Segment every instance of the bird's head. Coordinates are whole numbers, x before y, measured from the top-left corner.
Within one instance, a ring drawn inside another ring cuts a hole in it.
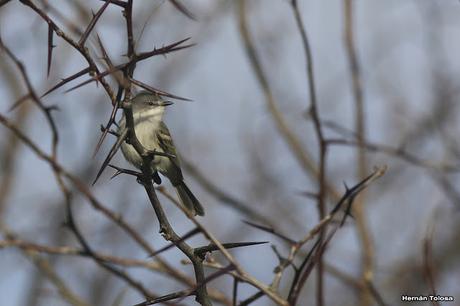
[[[133,107],[136,108],[147,108],[164,107],[173,104],[173,102],[166,100],[163,99],[160,95],[145,91],[142,91],[136,95],[133,99]]]
[[[173,102],[163,99],[160,95],[151,93],[146,91],[142,91],[135,96],[132,101],[133,113],[138,115],[142,114],[142,116],[150,117],[151,116],[162,115],[166,106],[173,104]]]

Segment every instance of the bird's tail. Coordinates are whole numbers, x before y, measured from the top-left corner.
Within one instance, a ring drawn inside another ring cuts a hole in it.
[[[204,215],[204,209],[200,202],[198,200],[193,194],[184,182],[183,181],[174,187],[176,188],[179,197],[184,207],[195,215],[205,216]]]

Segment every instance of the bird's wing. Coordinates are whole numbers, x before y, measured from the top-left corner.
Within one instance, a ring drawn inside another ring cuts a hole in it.
[[[180,164],[179,159],[177,155],[176,149],[173,142],[172,138],[166,125],[163,121],[161,121],[160,126],[158,130],[156,135],[158,140],[159,145],[165,153],[172,155],[174,155],[174,157],[170,157],[171,162],[178,168],[180,169]]]

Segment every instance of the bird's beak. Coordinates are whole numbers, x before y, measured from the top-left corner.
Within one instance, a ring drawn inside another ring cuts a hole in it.
[[[164,106],[168,106],[174,104],[172,101],[166,100],[168,101],[163,101],[162,104]]]

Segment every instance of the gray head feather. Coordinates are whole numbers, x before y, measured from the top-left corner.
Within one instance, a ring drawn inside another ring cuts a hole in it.
[[[133,99],[133,108],[136,110],[134,111],[138,110],[156,107],[161,106],[166,106],[171,104],[173,103],[169,101],[165,101],[160,95],[145,91],[142,91],[136,95]]]

